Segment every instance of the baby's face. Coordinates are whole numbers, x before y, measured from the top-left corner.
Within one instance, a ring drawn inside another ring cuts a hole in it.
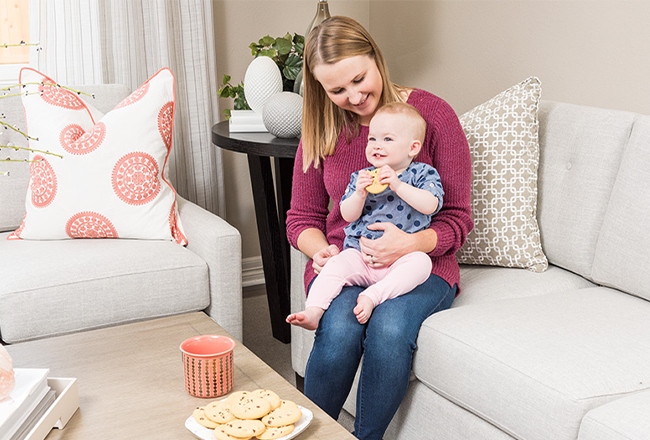
[[[374,166],[378,168],[384,165],[388,165],[394,170],[399,173],[406,169],[413,159],[412,148],[414,140],[410,122],[406,116],[401,114],[397,114],[379,113],[372,118],[369,127],[368,143],[366,149],[366,155],[369,162]]]

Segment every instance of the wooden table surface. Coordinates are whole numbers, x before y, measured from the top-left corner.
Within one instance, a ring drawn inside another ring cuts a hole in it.
[[[50,377],[78,378],[80,407],[64,429],[53,429],[47,439],[85,440],[104,439],[189,439],[196,438],[183,425],[196,406],[202,406],[215,399],[202,399],[191,396],[184,389],[182,360],[179,345],[184,339],[203,334],[230,335],[202,312],[187,314],[11,345],[6,347],[12,357],[15,368],[50,368]],[[316,439],[353,439],[352,435],[313,403],[242,344],[238,340],[234,351],[235,371],[233,391],[263,388],[275,391],[281,398],[291,400],[313,412],[314,418],[306,430],[297,437],[301,440]]]

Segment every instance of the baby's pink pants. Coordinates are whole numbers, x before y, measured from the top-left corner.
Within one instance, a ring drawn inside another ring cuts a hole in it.
[[[326,310],[332,301],[340,292],[343,287],[355,285],[367,288],[359,295],[367,295],[373,302],[375,307],[387,300],[409,292],[419,285],[426,281],[431,273],[432,265],[430,257],[422,252],[413,252],[401,257],[390,266],[381,268],[372,268],[363,261],[361,252],[353,248],[348,248],[329,260],[315,279],[310,289],[306,302],[306,307],[319,307]]]

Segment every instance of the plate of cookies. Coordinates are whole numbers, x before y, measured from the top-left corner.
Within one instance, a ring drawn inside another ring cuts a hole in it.
[[[203,406],[195,408],[192,415],[185,421],[185,427],[198,438],[204,440],[244,440],[250,439],[269,440],[289,440],[299,435],[311,422],[314,414],[308,409],[298,405],[291,401],[281,399],[274,391],[259,389],[254,391],[236,391],[230,394],[227,398],[213,401]]]

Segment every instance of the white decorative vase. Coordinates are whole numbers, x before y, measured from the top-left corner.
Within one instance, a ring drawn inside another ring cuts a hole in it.
[[[303,98],[298,94],[290,92],[281,92],[275,94],[268,99],[263,110],[263,121],[266,128],[270,133],[280,138],[289,138],[300,137],[301,133]]]
[[[250,63],[245,74],[244,83],[244,93],[247,101],[251,109],[258,113],[262,113],[265,104],[268,99],[275,94],[282,91],[283,86],[281,73],[275,62],[269,57],[263,56],[259,56]]]

